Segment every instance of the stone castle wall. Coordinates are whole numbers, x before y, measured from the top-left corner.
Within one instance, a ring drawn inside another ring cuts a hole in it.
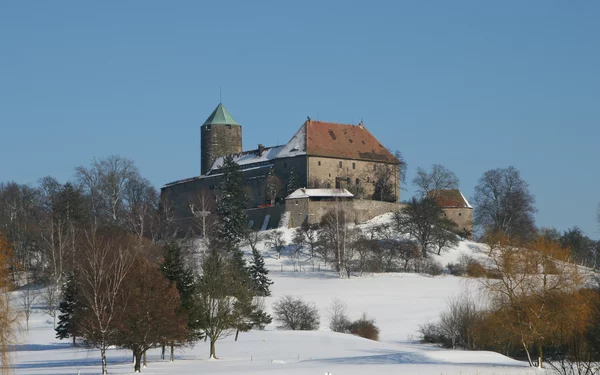
[[[398,181],[398,166],[387,164],[368,161],[344,159],[310,156],[308,159],[308,183],[309,187],[331,188],[346,188],[351,192],[359,199],[363,198],[367,199],[371,197],[374,191],[374,184],[376,179],[374,171],[376,167],[383,168],[390,168],[392,172],[390,178],[392,184],[398,201],[400,200],[400,187]]]

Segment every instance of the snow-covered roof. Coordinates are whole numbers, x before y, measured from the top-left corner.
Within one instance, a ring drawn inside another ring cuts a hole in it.
[[[253,164],[267,162],[274,159],[292,157],[306,154],[305,138],[305,128],[303,125],[290,140],[287,144],[271,147],[267,147],[263,149],[259,149],[233,154],[234,161],[244,169],[244,167]],[[220,169],[223,164],[225,156],[221,156],[216,159],[211,168],[210,171],[214,171]]]
[[[310,189],[302,188],[298,189],[285,198],[288,199],[295,199],[315,197],[326,197],[345,198],[349,198],[354,197],[352,193],[345,189]]]

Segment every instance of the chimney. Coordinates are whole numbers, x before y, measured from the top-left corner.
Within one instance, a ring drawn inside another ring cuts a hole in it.
[[[262,155],[263,152],[265,148],[263,144],[258,144],[258,154],[259,156]]]
[[[364,125],[362,120],[361,120],[358,126],[362,129],[364,129]]]

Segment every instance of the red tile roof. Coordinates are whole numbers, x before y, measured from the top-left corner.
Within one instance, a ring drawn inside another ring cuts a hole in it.
[[[438,204],[443,208],[472,208],[466,199],[458,189],[453,189],[449,190],[439,190],[431,191],[429,194],[435,197]]]
[[[309,156],[318,156],[362,160],[375,161],[398,164],[401,162],[396,158],[362,125],[352,125],[318,121],[308,119],[305,123],[306,129],[306,151]]]

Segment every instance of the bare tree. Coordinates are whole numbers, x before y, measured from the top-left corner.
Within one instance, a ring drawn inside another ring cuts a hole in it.
[[[214,211],[214,207],[211,203],[210,193],[205,190],[201,190],[196,196],[189,204],[190,209],[194,217],[195,221],[200,228],[201,233],[204,240],[212,227],[210,219],[211,211]]]
[[[336,263],[336,268],[341,279],[344,275],[348,260],[346,253],[347,252],[350,238],[349,234],[350,218],[350,208],[347,201],[336,198],[335,203],[331,209],[323,216],[319,236],[322,240],[322,246],[328,247],[333,250]]]
[[[127,306],[128,300],[124,294],[123,285],[126,277],[134,262],[133,250],[136,242],[129,237],[112,233],[102,233],[92,232],[87,234],[86,242],[82,249],[80,260],[79,271],[82,301],[82,309],[86,313],[81,317],[79,330],[87,343],[100,349],[102,362],[102,373],[107,374],[106,351],[118,333],[118,322]]]
[[[146,236],[150,233],[151,222],[158,208],[159,200],[158,193],[148,180],[136,175],[127,179],[125,183],[122,195],[124,210],[124,215],[126,227],[133,233],[135,233],[140,239]]]
[[[329,316],[330,322],[329,327],[333,332],[348,333],[349,331],[349,327],[351,323],[348,317],[347,312],[347,304],[342,300],[338,298],[333,298],[331,307],[329,311]]]
[[[418,194],[422,197],[429,195],[435,197],[438,190],[458,189],[459,181],[455,174],[445,167],[439,164],[434,164],[429,172],[419,167],[417,170],[417,174],[413,180],[413,184],[416,186]]]
[[[263,239],[264,235],[264,234],[259,231],[254,230],[249,228],[248,230],[244,232],[244,242],[250,247],[252,251],[257,251],[257,244]]]
[[[26,332],[29,332],[29,321],[32,314],[34,305],[38,299],[39,299],[40,295],[39,291],[32,288],[31,285],[26,285],[22,291],[20,295],[20,303],[21,311],[25,319],[26,327]]]
[[[474,202],[475,206],[474,213],[474,225],[485,231],[501,232],[510,237],[516,236],[528,239],[535,233],[534,219],[533,215],[536,211],[534,195],[530,193],[528,184],[522,179],[518,170],[512,166],[504,169],[493,169],[484,173],[475,189]]]
[[[499,247],[491,256],[492,270],[500,279],[479,279],[491,298],[491,305],[494,312],[494,322],[521,344],[528,358],[530,365],[534,367],[533,350],[537,351],[537,366],[541,368],[543,361],[543,346],[563,327],[559,324],[561,313],[566,307],[566,301],[557,302],[557,298],[574,293],[582,287],[583,281],[577,266],[569,261],[569,250],[562,248],[558,243],[539,238],[523,247],[508,245]],[[556,306],[564,306],[556,310]],[[575,309],[571,306],[566,309]]]
[[[62,186],[52,177],[45,177],[40,180],[41,209],[41,213],[38,217],[38,224],[41,246],[43,250],[44,263],[50,265],[50,277],[53,283],[59,283],[64,271],[68,254],[69,246],[71,243],[70,235],[71,233],[67,217],[61,212],[59,198]]]
[[[287,242],[284,235],[284,232],[280,230],[274,230],[268,235],[267,240],[267,245],[275,249],[278,255],[278,259],[280,259],[282,250],[287,246]]]
[[[53,328],[56,328],[56,318],[58,311],[60,300],[60,291],[59,284],[52,281],[46,285],[42,292],[42,298],[44,306],[44,310],[53,320]]]
[[[124,194],[127,182],[131,179],[140,179],[139,172],[131,160],[116,155],[112,155],[105,158],[99,159],[93,159],[91,166],[89,167],[80,166],[76,168],[76,176],[79,182],[89,196],[92,214],[97,225],[99,219],[104,219],[111,223],[122,224],[124,207]]]
[[[412,198],[404,208],[394,214],[394,220],[396,227],[399,232],[411,235],[419,244],[424,258],[428,257],[428,251],[433,247],[440,235],[444,235],[443,231],[447,231],[452,228],[454,223],[445,217],[442,209],[432,197],[425,197],[420,199]],[[444,241],[442,248],[447,245]],[[450,237],[447,238],[450,242]]]
[[[175,285],[169,285],[169,281],[161,273],[156,266],[144,259],[140,259],[127,277],[124,286],[128,291],[127,296],[134,303],[129,303],[120,320],[120,326],[116,341],[119,346],[132,350],[135,358],[134,372],[141,372],[141,359],[148,349],[159,346],[163,342],[180,342],[186,340],[187,328],[187,318],[180,309],[179,295]]]
[[[318,310],[314,303],[310,303],[306,302],[300,298],[295,298],[291,296],[284,296],[274,303],[273,308],[275,319],[279,324],[278,329],[299,330],[317,330],[320,324],[320,320]]]

